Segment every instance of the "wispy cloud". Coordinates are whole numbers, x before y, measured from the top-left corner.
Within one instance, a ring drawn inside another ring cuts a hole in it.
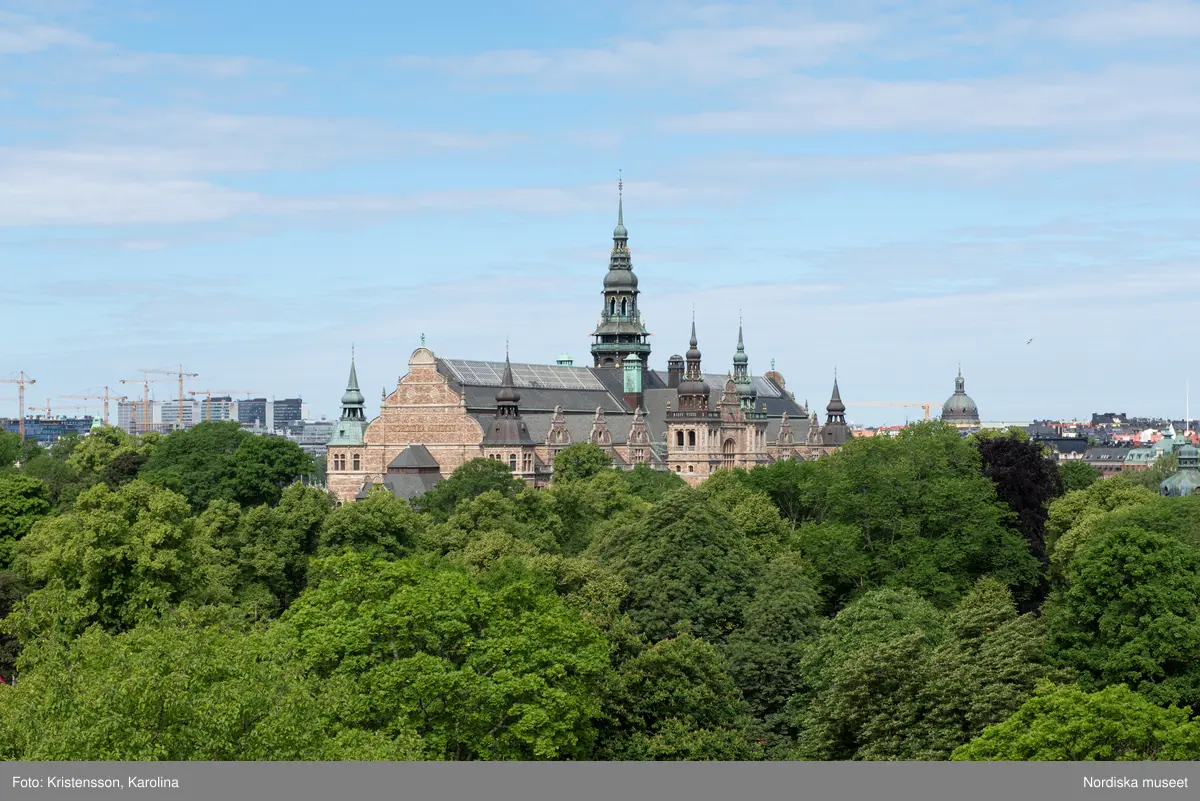
[[[461,78],[480,79],[489,82],[508,79],[530,80],[543,88],[607,91],[627,86],[632,92],[653,85],[713,86],[768,77],[787,71],[823,63],[842,48],[870,41],[873,29],[867,24],[807,20],[774,27],[692,28],[666,31],[654,39],[623,38],[604,47],[545,50],[496,50],[458,57],[402,56],[392,62],[398,67],[411,70],[433,70]]]
[[[747,107],[672,116],[664,120],[665,129],[677,133],[794,133],[833,130],[917,130],[962,131],[996,129],[1012,130],[1058,128],[1079,129],[1097,125],[1112,126],[1168,120],[1194,122],[1200,120],[1200,104],[1179,102],[1200,92],[1200,69],[1190,67],[1125,65],[1094,71],[963,80],[918,81],[794,78],[784,87],[764,94]]]
[[[93,80],[102,75],[113,76],[145,75],[158,77],[165,73],[225,79],[241,78],[251,74],[298,75],[307,71],[302,65],[285,64],[265,59],[232,55],[159,53],[134,50],[94,38],[84,33],[61,26],[44,23],[33,17],[0,10],[0,57],[34,56],[58,50],[69,51],[72,61],[69,72],[75,72],[78,79]],[[54,64],[55,74],[62,74],[63,63]]]
[[[1139,39],[1177,39],[1200,38],[1200,5],[1190,0],[1156,0],[1152,2],[1092,2],[1083,10],[1063,17],[1058,28],[1065,37],[1092,43],[1102,44],[1128,42]]]

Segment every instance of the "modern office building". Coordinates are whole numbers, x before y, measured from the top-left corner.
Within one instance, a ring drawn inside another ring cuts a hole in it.
[[[63,437],[69,435],[86,436],[92,428],[94,418],[90,416],[73,418],[61,417],[26,417],[24,424],[25,437],[27,441],[34,441],[45,447]],[[21,421],[16,418],[0,418],[0,429],[15,434],[20,433]]]

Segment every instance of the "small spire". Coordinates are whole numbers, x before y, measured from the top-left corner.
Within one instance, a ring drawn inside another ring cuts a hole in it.
[[[424,347],[426,342],[426,338],[424,333],[421,333],[420,338],[422,348],[423,347]]]
[[[770,362],[771,366],[771,370],[774,371],[775,369],[775,360],[773,357]]]

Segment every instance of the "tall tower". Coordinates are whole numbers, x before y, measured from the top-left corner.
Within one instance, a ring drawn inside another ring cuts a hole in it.
[[[750,412],[754,411],[757,398],[757,392],[750,377],[748,367],[748,357],[745,351],[743,340],[742,324],[739,319],[739,325],[737,350],[733,358],[733,370],[732,379],[735,384],[740,405],[742,409]]]
[[[638,353],[644,371],[648,363],[650,351],[649,336],[638,308],[638,280],[633,271],[628,244],[628,233],[623,223],[623,184],[619,181],[619,198],[618,221],[613,234],[613,244],[608,272],[605,277],[603,292],[604,304],[599,324],[594,331],[591,349],[595,367],[619,368],[630,354]]]
[[[364,444],[364,436],[367,425],[365,413],[365,398],[360,390],[356,372],[355,361],[353,355],[347,387],[342,399],[342,411],[329,445],[344,446],[360,446]]]

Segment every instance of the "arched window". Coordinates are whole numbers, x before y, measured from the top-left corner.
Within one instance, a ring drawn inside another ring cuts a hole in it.
[[[517,458],[516,454],[509,454],[509,466],[511,471],[515,472],[517,468]]]
[[[353,456],[353,471],[361,471],[361,459],[360,454],[356,453]]]
[[[696,443],[696,432],[691,429],[688,433],[688,447],[695,447]]]
[[[684,431],[680,430],[676,432],[677,446],[682,447],[684,446]]]
[[[681,473],[682,468],[678,465],[675,466],[675,470],[677,473]]]
[[[610,302],[610,314],[615,315],[616,313],[616,299],[612,298]]]
[[[621,315],[623,316],[627,315],[627,299],[622,299],[621,304]]]
[[[735,441],[731,438],[725,441],[722,446],[723,466],[727,469],[733,469],[735,462]]]
[[[687,470],[689,474],[694,473],[694,465],[688,465]]]

